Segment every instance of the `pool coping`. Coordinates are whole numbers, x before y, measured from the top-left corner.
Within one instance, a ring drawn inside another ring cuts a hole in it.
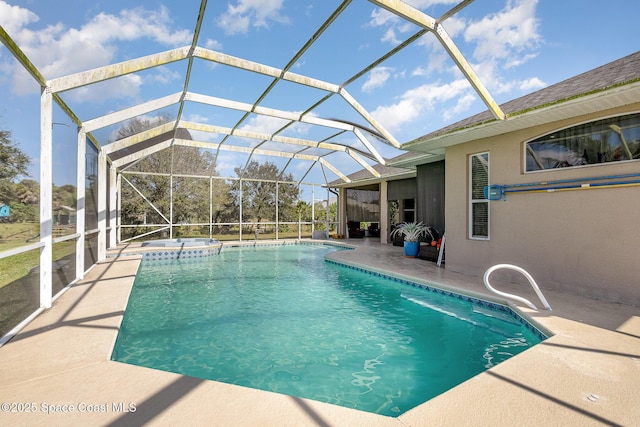
[[[169,246],[165,247],[157,246],[143,246],[139,244],[125,247],[117,251],[112,251],[107,254],[107,258],[115,258],[129,256],[142,256],[144,260],[179,259],[205,257],[216,255],[220,253],[225,247],[236,247],[277,246],[301,244],[311,244],[333,246],[349,249],[354,249],[357,247],[341,242],[337,242],[322,240],[296,239],[283,239],[275,241],[262,240],[254,241],[235,241],[227,242],[219,241],[215,244],[194,246]]]
[[[53,308],[41,314],[0,350],[4,381],[0,388],[2,401],[69,404],[134,402],[137,412],[45,413],[0,413],[0,422],[15,425],[87,424],[114,425],[173,425],[177,423],[231,425],[351,425],[373,426],[444,425],[511,424],[515,420],[521,425],[561,424],[588,425],[609,424],[630,425],[640,417],[640,405],[634,397],[640,380],[640,326],[637,308],[553,293],[549,299],[554,307],[554,313],[537,313],[520,308],[556,334],[551,338],[407,412],[396,418],[382,416],[313,401],[127,365],[109,359],[140,260],[140,256],[109,259],[99,264],[55,302]],[[347,262],[362,263],[378,268],[385,263],[407,275],[409,268],[417,269],[410,277],[419,277],[426,273],[449,287],[453,282],[482,294],[475,278],[433,269],[423,262],[405,260],[391,248],[378,246],[382,255],[370,255],[363,246],[354,251],[335,251]],[[606,329],[596,325],[606,322]],[[617,319],[612,327],[610,318]]]

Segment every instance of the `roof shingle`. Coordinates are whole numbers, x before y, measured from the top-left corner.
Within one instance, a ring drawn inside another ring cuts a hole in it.
[[[580,96],[640,80],[640,51],[555,84],[499,105],[508,118],[521,113]],[[457,130],[469,127],[497,119],[487,110],[420,137],[407,143],[407,145],[416,143]]]

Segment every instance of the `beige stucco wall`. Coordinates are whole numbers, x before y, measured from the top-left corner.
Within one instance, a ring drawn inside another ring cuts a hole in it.
[[[510,184],[631,173],[640,173],[639,161],[554,170],[549,172],[523,174],[523,142],[547,133],[579,123],[626,112],[640,111],[640,103],[621,109],[611,110],[599,115],[585,116],[448,148],[446,152],[446,269],[480,275],[494,264],[503,263],[515,264],[529,271],[542,289],[553,289],[640,305],[640,264],[638,256],[640,247],[640,186],[623,188],[568,191],[549,193],[520,193],[507,195],[507,201],[490,201],[490,241],[468,240],[468,155],[485,151],[490,152],[490,183],[495,184]],[[516,273],[504,271],[501,277],[513,281],[522,281]]]

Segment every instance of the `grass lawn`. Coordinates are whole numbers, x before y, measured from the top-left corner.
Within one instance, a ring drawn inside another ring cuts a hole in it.
[[[37,237],[39,233],[40,225],[37,223],[0,223],[0,252],[21,246],[36,242],[38,241]]]
[[[33,268],[39,266],[40,249],[35,249],[30,251],[0,259],[0,288],[16,280],[26,276]],[[40,226],[39,223],[0,223],[0,252],[32,244],[39,241],[38,236]],[[53,245],[53,261],[58,260],[75,252],[75,240],[64,241]]]

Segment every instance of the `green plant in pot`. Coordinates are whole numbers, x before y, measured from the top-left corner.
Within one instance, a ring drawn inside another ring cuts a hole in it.
[[[392,238],[398,235],[403,236],[404,240],[404,246],[405,256],[410,257],[417,257],[419,252],[420,246],[419,241],[420,237],[428,235],[433,239],[435,239],[431,232],[429,226],[425,225],[421,222],[406,222],[397,225],[391,233]]]

